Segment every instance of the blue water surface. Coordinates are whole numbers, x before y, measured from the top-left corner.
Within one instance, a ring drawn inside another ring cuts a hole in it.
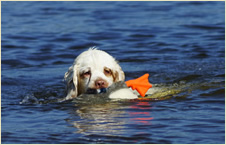
[[[66,1],[26,1],[22,2],[8,1],[1,1],[1,140],[3,144],[57,143],[111,143],[134,144],[150,143],[161,144],[165,143],[186,144],[192,143],[203,144],[225,144],[225,1],[173,1],[169,2],[145,1],[108,1],[90,2],[76,1],[72,2]],[[55,101],[65,96],[63,78],[64,74],[79,54],[94,45],[114,56],[119,62],[126,75],[126,80],[137,78],[145,73],[150,73],[149,81],[156,87],[168,88],[186,86],[182,92],[171,95],[170,99],[159,101],[123,101],[109,102],[104,104],[80,105],[70,101],[61,102]]]

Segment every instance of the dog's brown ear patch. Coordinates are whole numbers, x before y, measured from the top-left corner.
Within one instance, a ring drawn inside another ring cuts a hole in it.
[[[113,81],[115,82],[124,81],[125,80],[125,76],[124,72],[120,69],[120,71],[114,71],[112,75],[113,77]]]
[[[112,75],[113,76],[113,80],[114,82],[118,82],[119,80],[119,74],[116,70]]]

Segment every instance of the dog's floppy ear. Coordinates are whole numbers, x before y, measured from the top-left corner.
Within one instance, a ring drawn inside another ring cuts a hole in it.
[[[71,66],[65,74],[64,77],[64,79],[66,83],[66,87],[67,93],[66,100],[67,100],[77,97],[78,93],[78,87],[77,89],[78,84],[77,71],[77,64],[76,66],[75,64]]]
[[[121,66],[120,68],[119,64],[116,64],[116,68],[117,69],[113,70],[113,74],[114,82],[123,81],[125,80],[125,76],[124,71],[123,73]]]

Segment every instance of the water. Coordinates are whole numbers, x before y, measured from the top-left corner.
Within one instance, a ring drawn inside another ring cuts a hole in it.
[[[170,143],[185,144],[189,143],[210,144],[225,143],[225,20],[225,2],[219,2],[106,2],[3,2],[1,4],[2,11],[1,52],[1,138],[2,143],[102,143]],[[145,73],[150,73],[149,81],[155,86],[152,88],[160,88],[160,92],[154,95],[161,97],[170,96],[166,99],[157,101],[114,101],[97,104],[81,104],[69,101],[61,102],[56,100],[65,96],[63,78],[64,74],[77,55],[92,46],[96,46],[108,52],[118,60],[126,75],[126,80],[137,78]]]

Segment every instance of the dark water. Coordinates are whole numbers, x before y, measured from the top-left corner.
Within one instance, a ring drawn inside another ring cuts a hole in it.
[[[196,2],[191,2],[1,2],[2,13],[1,48],[1,138],[2,143],[117,143],[197,143],[202,144],[225,143],[225,9],[225,2]],[[163,101],[122,101],[97,104],[80,105],[69,101],[59,103],[55,100],[65,96],[64,89],[63,76],[77,55],[92,46],[96,46],[112,55],[118,60],[126,74],[126,80],[136,78],[146,73],[150,74],[149,80],[155,87],[164,89],[184,86],[182,91],[171,94],[171,98]]]

